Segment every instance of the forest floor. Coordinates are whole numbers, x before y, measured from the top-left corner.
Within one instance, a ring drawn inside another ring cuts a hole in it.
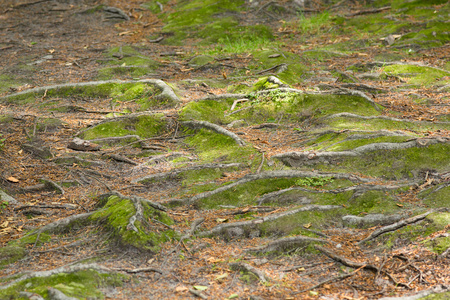
[[[5,1],[0,8],[0,250],[0,299],[55,299],[57,293],[81,299],[376,299],[409,295],[448,299],[450,283],[450,93],[449,3],[445,1],[379,1],[378,7],[363,6],[352,1],[305,1],[256,1],[141,1],[135,0]]]

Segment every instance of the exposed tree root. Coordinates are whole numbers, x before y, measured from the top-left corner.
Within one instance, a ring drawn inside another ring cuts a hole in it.
[[[264,272],[250,265],[245,263],[238,262],[236,263],[230,263],[229,265],[232,270],[239,271],[243,271],[251,273],[258,277],[259,280],[264,283],[268,282],[270,279]]]
[[[21,92],[15,93],[0,97],[0,101],[1,100],[23,95],[30,94],[35,94],[46,93],[46,91],[57,90],[63,88],[77,88],[95,86],[112,83],[115,84],[140,83],[144,83],[153,85],[157,87],[162,92],[155,99],[162,99],[167,98],[176,103],[180,102],[179,98],[176,95],[173,91],[164,81],[157,79],[143,79],[141,80],[113,80],[99,81],[95,81],[76,83],[59,84],[57,85],[47,86],[25,90]]]
[[[187,121],[180,123],[184,126],[190,127],[195,129],[204,128],[211,130],[229,137],[236,141],[236,143],[240,146],[244,146],[246,145],[245,141],[232,132],[218,125],[205,121]]]
[[[130,197],[129,199],[133,202],[135,209],[136,213],[132,216],[130,217],[129,222],[127,226],[127,230],[132,230],[136,232],[137,233],[139,233],[139,231],[134,224],[137,221],[144,223],[144,217],[143,208],[140,200],[135,197]]]
[[[168,209],[164,206],[160,204],[138,196],[126,196],[116,191],[111,191],[113,192],[101,195],[102,198],[106,198],[110,196],[114,195],[122,199],[129,199],[133,201],[138,200],[149,205],[150,206],[158,210],[164,211],[165,213]]]
[[[195,220],[192,223],[190,229],[187,233],[180,238],[180,242],[186,239],[188,239],[192,236],[199,225],[205,221],[205,219],[203,218],[199,218]]]
[[[395,297],[385,297],[378,299],[381,300],[412,300],[425,299],[425,297],[433,294],[437,294],[447,292],[449,291],[449,286],[439,285],[435,287],[428,290],[425,290],[418,293],[407,296]],[[437,298],[429,298],[431,299],[445,299],[443,298],[435,297]]]
[[[90,213],[86,213],[74,215],[68,217],[46,225],[42,227],[37,230],[30,233],[24,236],[31,236],[29,235],[39,234],[43,232],[49,232],[54,233],[62,231],[64,231],[69,227],[75,222],[82,222],[89,218],[94,212],[88,212]]]
[[[325,92],[328,94],[337,94],[354,96],[358,96],[363,98],[369,102],[377,111],[381,111],[382,110],[377,103],[372,100],[371,98],[361,91],[344,88],[339,88],[337,89],[330,90]]]
[[[357,274],[361,269],[362,268],[360,268],[350,273],[332,277],[328,279],[322,281],[315,285],[303,290],[293,293],[292,294],[294,295],[312,290],[320,287],[326,284],[335,282],[343,280]]]
[[[110,270],[119,271],[123,271],[129,273],[136,274],[134,273],[149,272],[155,272],[160,274],[164,274],[162,270],[155,268],[150,267],[146,267],[144,268],[131,269],[121,268],[113,268]]]
[[[208,164],[198,165],[182,168],[167,172],[164,172],[153,174],[143,177],[138,178],[131,181],[133,183],[141,183],[149,181],[158,180],[162,180],[166,178],[173,178],[177,176],[181,173],[187,171],[197,170],[210,169],[214,169],[218,168],[219,169],[230,168],[234,167],[239,168],[244,167],[244,165],[240,163],[231,163],[229,164]]]
[[[291,191],[301,191],[305,192],[318,194],[319,193],[329,193],[336,194],[343,193],[349,191],[355,191],[355,193],[362,193],[368,191],[382,191],[395,190],[404,187],[413,186],[414,182],[410,183],[395,185],[377,185],[365,184],[363,183],[358,185],[342,188],[331,190],[322,190],[310,189],[299,187],[292,187],[272,192],[263,195],[257,200],[257,204],[261,205],[265,202],[271,200],[269,199],[274,198]]]
[[[396,230],[407,225],[420,221],[424,219],[430,214],[439,211],[443,211],[442,209],[440,210],[431,210],[423,214],[419,215],[403,220],[400,221],[390,225],[382,227],[374,231],[374,232],[364,239],[358,242],[358,244],[362,244],[375,238],[385,233]]]
[[[246,251],[253,252],[264,253],[276,251],[282,251],[288,248],[303,246],[312,243],[329,243],[333,241],[318,238],[314,238],[305,236],[293,236],[295,237],[290,237],[278,239],[263,246],[252,248],[246,249]]]
[[[204,237],[221,233],[224,230],[229,228],[244,227],[258,225],[267,222],[273,221],[280,218],[295,214],[300,212],[309,211],[323,211],[342,208],[341,206],[331,205],[308,205],[302,207],[280,213],[267,216],[248,221],[244,221],[231,223],[226,223],[216,226],[210,230],[198,233],[197,236]]]
[[[8,284],[0,286],[0,290],[6,289],[12,286],[17,283],[28,279],[35,278],[49,277],[49,276],[61,273],[72,273],[83,270],[94,270],[100,273],[111,273],[111,270],[103,266],[99,265],[95,263],[89,264],[81,264],[64,266],[54,269],[46,271],[39,271],[33,272],[26,274],[19,278],[14,280]],[[12,275],[11,277],[16,277],[16,275]],[[6,279],[8,278],[3,278]]]
[[[364,263],[355,262],[339,255],[335,253],[330,250],[318,245],[315,245],[315,248],[330,258],[346,266],[358,269],[362,268],[373,272],[377,274],[382,273],[388,277],[393,283],[396,286],[402,286],[406,288],[411,289],[409,285],[398,282],[388,273],[375,266],[370,264]]]
[[[341,112],[343,113],[338,113],[326,116],[325,118],[328,119],[343,117],[348,117],[362,119],[370,120],[374,119],[391,120],[389,121],[403,122],[420,123],[424,124],[428,123],[428,124],[432,122],[405,119],[399,119],[397,118],[380,115],[381,116],[364,116],[346,112]],[[440,122],[436,121],[431,123],[434,124],[447,124],[450,122]]]
[[[252,181],[264,179],[281,178],[309,177],[332,177],[338,179],[347,179],[352,181],[367,182],[373,181],[371,179],[363,178],[357,176],[352,174],[334,173],[322,173],[306,171],[288,170],[281,171],[276,171],[266,172],[258,174],[252,174],[244,176],[243,178],[225,186],[220,187],[212,191],[201,193],[188,199],[176,200],[176,202],[186,203],[190,205],[201,199],[206,198],[218,193],[234,188],[239,185],[247,183]]]
[[[428,138],[426,139],[422,138],[400,143],[375,143],[364,145],[348,151],[324,152],[291,152],[283,153],[272,156],[272,158],[278,159],[288,166],[293,167],[298,167],[306,164],[317,163],[317,161],[322,162],[332,162],[335,160],[346,157],[356,157],[368,152],[383,150],[398,150],[416,147],[418,148],[440,143],[446,143],[450,142],[450,139],[442,138]]]

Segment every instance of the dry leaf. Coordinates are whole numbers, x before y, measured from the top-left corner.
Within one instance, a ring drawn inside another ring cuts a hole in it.
[[[199,285],[197,286],[193,286],[194,289],[201,291],[207,290],[209,288],[205,286],[201,286]]]
[[[313,225],[310,223],[306,224],[304,224],[303,227],[307,229],[311,227]]]
[[[178,293],[184,292],[188,290],[188,288],[184,286],[179,286],[175,288],[175,292],[179,292]]]
[[[7,178],[7,180],[14,183],[18,183],[19,181],[20,180],[12,176],[11,176]]]

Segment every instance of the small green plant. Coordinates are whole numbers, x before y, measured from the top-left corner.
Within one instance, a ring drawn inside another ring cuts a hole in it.
[[[8,205],[9,204],[8,201],[1,201],[0,204],[0,210],[2,210],[6,209],[6,208]]]
[[[306,178],[301,178],[296,181],[296,185],[300,186],[317,187],[322,187],[327,184],[330,183],[331,183],[335,180],[331,177],[304,177]]]
[[[6,140],[6,138],[1,138],[2,136],[2,134],[0,134],[0,150],[4,148],[4,143]]]

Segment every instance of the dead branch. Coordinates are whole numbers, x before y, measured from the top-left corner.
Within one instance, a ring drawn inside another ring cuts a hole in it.
[[[435,212],[435,210],[431,210],[427,212],[426,213],[409,218],[395,223],[387,226],[382,227],[376,230],[370,235],[364,239],[358,242],[358,244],[362,244],[375,238],[385,233],[396,230],[407,225],[417,222],[424,219],[430,214],[434,212]]]
[[[211,130],[229,137],[236,141],[236,143],[240,146],[244,146],[246,145],[245,141],[232,132],[218,125],[205,121],[186,121],[181,123],[182,125],[196,129],[203,128],[205,128]]]
[[[134,273],[149,272],[155,272],[161,274],[163,274],[163,271],[159,269],[151,267],[146,267],[144,268],[131,269],[121,268],[113,268],[110,270],[119,271],[123,271],[129,273],[136,274]]]
[[[229,265],[232,270],[249,272],[257,276],[261,282],[265,283],[269,281],[270,279],[265,273],[265,272],[258,269],[248,264],[239,262],[237,263],[230,263]]]

